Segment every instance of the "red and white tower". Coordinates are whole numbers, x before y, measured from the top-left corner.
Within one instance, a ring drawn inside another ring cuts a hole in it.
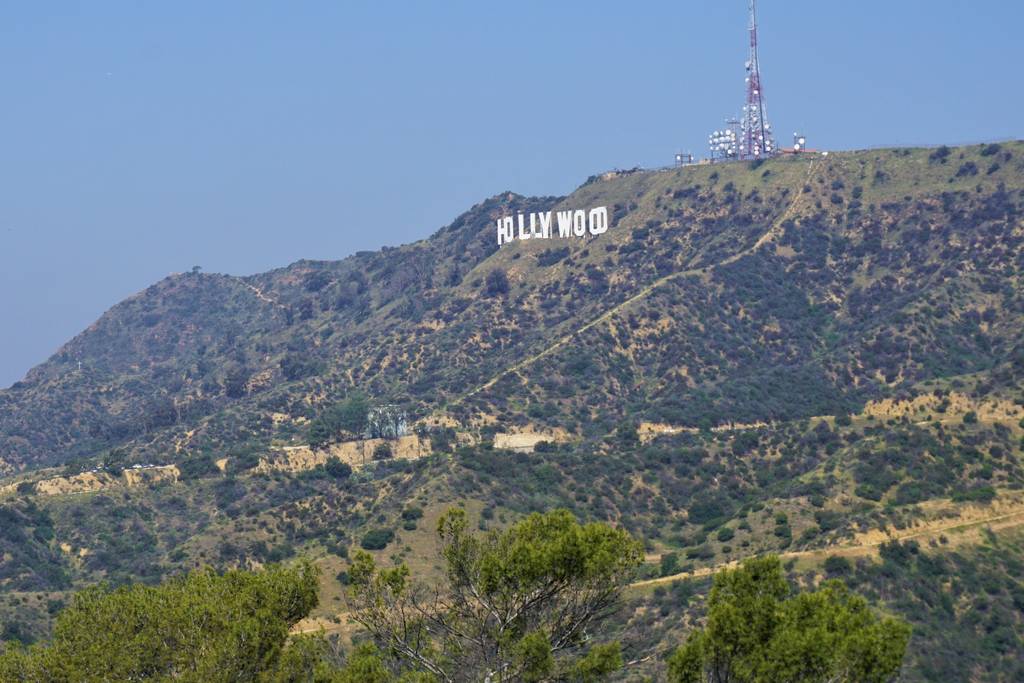
[[[760,73],[758,53],[758,29],[756,9],[756,0],[749,0],[750,18],[749,36],[750,40],[750,52],[746,67],[747,74],[746,78],[747,94],[742,116],[738,155],[740,159],[751,160],[773,156],[777,151],[765,110],[765,102]]]

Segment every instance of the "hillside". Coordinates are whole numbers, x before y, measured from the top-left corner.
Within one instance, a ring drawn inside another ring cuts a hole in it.
[[[0,393],[0,457],[10,469],[53,464],[127,445],[143,460],[221,449],[246,441],[296,441],[296,423],[355,389],[377,400],[403,403],[416,418],[444,409],[465,425],[494,418],[525,423],[508,405],[526,406],[531,419],[577,432],[606,430],[628,412],[656,421],[692,426],[802,417],[848,410],[926,379],[985,370],[1022,353],[1020,344],[1021,146],[961,149],[939,159],[929,150],[886,150],[774,161],[756,169],[744,164],[628,174],[589,182],[564,200],[504,195],[485,201],[424,242],[332,262],[304,262],[250,278],[197,274],[174,275],[114,308],[12,388]],[[592,240],[514,242],[497,252],[493,218],[546,207],[614,206],[612,230]],[[507,271],[512,288],[502,296],[487,297],[484,276],[494,268]]]
[[[995,681],[1018,678],[1024,607],[1022,523],[1024,519],[1024,143],[955,148],[874,150],[593,177],[568,197],[528,198],[508,193],[484,201],[424,241],[332,262],[302,262],[250,278],[188,272],[170,277],[116,306],[0,397],[0,516],[0,640],[40,638],[69,590],[97,581],[152,580],[197,564],[254,566],[299,555],[313,556],[324,571],[319,624],[348,639],[340,594],[350,548],[361,545],[430,573],[423,556],[438,515],[449,505],[464,504],[480,529],[503,525],[530,511],[566,507],[582,518],[614,521],[645,539],[649,565],[615,620],[630,657],[647,662],[637,670],[658,674],[657,656],[682,637],[710,569],[759,552],[782,552],[794,582],[841,574],[863,589],[879,608],[901,613],[915,624],[908,680],[969,680],[985,668]],[[602,205],[610,208],[610,231],[586,240],[517,241],[498,248],[494,220],[511,213]],[[417,427],[379,459],[376,442],[359,441],[344,417],[353,405],[399,404]],[[325,443],[307,448],[316,426],[332,425]]]

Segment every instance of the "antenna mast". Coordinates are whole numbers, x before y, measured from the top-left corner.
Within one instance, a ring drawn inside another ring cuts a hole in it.
[[[749,0],[750,20],[749,32],[750,36],[750,53],[746,66],[747,75],[746,79],[747,93],[741,124],[739,158],[749,160],[772,156],[777,152],[771,131],[771,125],[767,121],[759,65],[756,4],[756,0]]]

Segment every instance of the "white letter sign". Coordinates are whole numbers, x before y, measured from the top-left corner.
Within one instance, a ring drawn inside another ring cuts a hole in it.
[[[588,234],[595,237],[607,232],[610,226],[607,207],[603,206],[587,210],[562,210],[530,213],[527,223],[527,214],[520,213],[515,216],[507,216],[496,220],[498,246],[517,240],[565,238],[585,238]],[[557,235],[553,228],[557,223]]]

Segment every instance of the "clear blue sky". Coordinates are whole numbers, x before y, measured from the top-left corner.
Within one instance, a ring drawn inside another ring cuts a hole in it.
[[[9,0],[0,11],[0,386],[9,385],[118,301],[169,273],[199,264],[207,270],[246,275],[304,258],[338,259],[353,252],[423,238],[477,201],[507,189],[530,194],[565,194],[594,172],[616,167],[667,165],[677,149],[703,154],[706,134],[741,107],[746,46],[745,0],[630,2],[271,2],[222,0],[33,2]],[[817,147],[843,149],[891,144],[972,142],[1024,136],[1018,62],[1024,9],[1018,0],[823,2],[819,0],[761,0],[762,58],[769,115],[784,138],[800,127]]]

